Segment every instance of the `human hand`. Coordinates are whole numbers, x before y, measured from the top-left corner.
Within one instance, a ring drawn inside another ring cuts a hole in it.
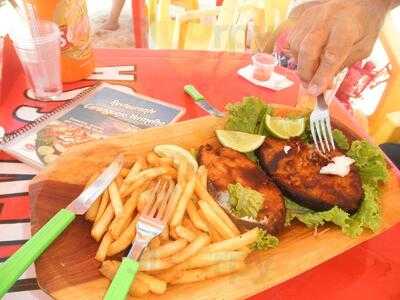
[[[293,30],[289,36],[289,48],[298,65],[298,73],[302,81],[308,84],[308,92],[312,95],[317,96],[329,88],[334,76],[343,68],[351,65],[369,55],[377,38],[384,19],[391,5],[391,0],[326,0],[306,3],[295,8],[288,17],[295,23]]]

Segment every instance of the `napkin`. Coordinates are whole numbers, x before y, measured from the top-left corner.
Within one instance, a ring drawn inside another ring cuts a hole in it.
[[[249,64],[251,65],[249,65],[238,70],[238,74],[255,85],[278,91],[285,89],[289,87],[293,84],[293,82],[284,76],[275,72],[273,72],[271,76],[268,80],[264,81],[261,81],[253,78],[253,65]]]

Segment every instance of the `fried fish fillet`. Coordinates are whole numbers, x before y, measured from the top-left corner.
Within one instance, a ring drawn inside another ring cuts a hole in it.
[[[334,151],[325,157],[318,153],[315,148],[302,142],[298,139],[284,140],[271,138],[267,138],[263,145],[258,149],[258,156],[263,169],[273,178],[275,182],[286,196],[301,205],[317,211],[327,210],[335,206],[337,206],[350,213],[354,213],[358,208],[361,202],[363,195],[361,179],[355,167],[353,165],[349,174],[344,177],[333,175],[326,175],[320,174],[320,169],[329,163],[332,157],[345,155],[338,150]],[[290,150],[285,152],[284,147],[289,146],[285,148]]]
[[[243,154],[231,149],[223,147],[218,147],[207,144],[199,148],[199,162],[207,167],[208,171],[208,188],[222,208],[224,208],[233,220],[239,227],[252,228],[257,226],[261,227],[271,234],[277,234],[283,229],[285,218],[285,208],[283,196],[280,191],[268,176],[255,163],[250,160]],[[243,186],[253,189],[264,195],[264,204],[257,217],[257,222],[241,219],[236,216],[226,207],[227,199],[227,188],[229,184],[234,184],[239,183]]]

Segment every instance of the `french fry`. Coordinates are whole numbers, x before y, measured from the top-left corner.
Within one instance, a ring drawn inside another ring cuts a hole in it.
[[[95,220],[96,223],[104,213],[105,210],[109,202],[109,196],[108,189],[106,189],[103,193],[101,197],[101,201],[99,206]]]
[[[193,224],[196,228],[202,231],[207,232],[209,231],[209,229],[206,222],[205,222],[199,214],[195,205],[192,199],[188,200],[187,211],[189,217]]]
[[[253,228],[253,229],[233,238],[221,241],[221,242],[214,243],[207,246],[203,249],[202,248],[202,252],[208,252],[227,251],[231,251],[243,248],[244,247],[248,246],[257,240],[258,234],[258,228]]]
[[[219,234],[221,234],[222,237],[227,238],[231,238],[235,236],[235,234],[223,221],[213,210],[209,204],[204,200],[200,200],[198,203],[205,217],[210,225],[214,227]]]
[[[146,169],[135,176],[141,176],[143,177],[133,178],[131,183],[130,181],[128,184],[129,186],[122,192],[121,193],[121,197],[123,198],[129,195],[136,189],[142,185],[147,181],[149,181],[157,177],[161,176],[165,174],[169,171],[167,168],[163,167],[159,167],[159,168]],[[143,176],[141,175],[144,172]]]
[[[140,171],[144,166],[143,160],[139,159],[133,165],[124,179],[124,181],[120,189],[121,194],[123,194],[127,188],[129,184],[128,182],[140,172]]]
[[[147,252],[142,255],[142,259],[160,258],[164,258],[172,255],[176,253],[186,247],[187,243],[187,241],[183,239],[179,239],[179,240],[169,242],[165,244],[160,246],[156,249],[147,251]]]
[[[136,232],[136,224],[138,219],[137,215],[131,222],[121,235],[120,235],[118,239],[113,242],[109,247],[107,252],[107,256],[112,256],[122,251],[128,247],[132,242],[135,236]]]
[[[123,183],[124,179],[120,174],[115,178],[115,182],[118,188],[118,190],[120,189]]]
[[[180,186],[184,187],[186,183],[186,177],[188,169],[188,163],[186,159],[180,158],[179,157],[178,173],[177,178],[177,182]]]
[[[174,167],[168,166],[163,166],[162,169],[163,167],[166,171],[165,175],[161,175],[164,176],[168,176],[172,178],[177,178],[177,171]]]
[[[168,283],[169,283],[176,280],[183,275],[184,270],[177,266],[180,266],[178,265],[171,268],[164,270],[160,273],[156,275],[157,277],[158,278]]]
[[[162,175],[168,172],[167,168],[163,167],[154,167],[156,168],[152,168],[146,169],[141,171],[137,174],[128,179],[127,177],[126,182],[129,183],[133,183],[141,179],[145,178],[149,180],[150,179],[152,179]]]
[[[196,233],[195,233],[189,229],[183,226],[177,226],[175,229],[177,236],[187,241],[192,242],[196,239]]]
[[[172,284],[176,284],[191,283],[205,280],[232,273],[240,270],[245,267],[245,263],[242,261],[227,261],[229,262],[224,262],[204,268],[192,270],[188,270],[183,272],[181,277],[171,282]]]
[[[169,239],[169,230],[168,226],[166,226],[160,236],[162,242],[170,240]]]
[[[130,197],[126,202],[123,207],[123,211],[121,215],[116,217],[111,224],[109,229],[114,239],[118,239],[118,238],[123,230],[128,225],[131,218],[137,206],[139,196],[144,189],[148,186],[144,184],[141,189],[136,190],[132,193]]]
[[[160,157],[156,154],[153,152],[149,152],[146,157],[146,159],[149,164],[149,165],[157,167],[162,166],[169,167],[173,166],[173,160],[170,158],[164,157]]]
[[[120,263],[119,261],[112,261],[108,260],[103,262],[102,265],[99,270],[101,274],[110,280],[112,280],[116,273],[119,267]],[[149,288],[147,284],[141,280],[136,277],[131,286],[129,292],[132,296],[139,297],[143,296],[149,292]],[[140,274],[138,272],[138,274],[136,276]]]
[[[170,237],[175,240],[179,240],[180,238],[177,234],[175,230],[175,228],[171,227],[170,226],[169,231]]]
[[[113,181],[108,188],[108,190],[112,206],[113,207],[115,216],[118,217],[122,215],[123,211],[123,205],[118,188],[118,187],[115,181]]]
[[[100,197],[98,197],[85,214],[85,219],[93,222],[95,220],[100,203],[101,200]],[[99,176],[100,172],[95,172],[89,179],[86,184],[85,187],[85,189],[93,183],[96,179]]]
[[[179,200],[172,218],[171,222],[171,226],[174,227],[179,226],[177,225],[181,224],[183,218],[187,207],[188,202],[190,199],[194,191],[196,181],[196,177],[192,175],[192,178],[188,181],[187,185],[186,185],[181,197]]]
[[[85,214],[85,219],[89,221],[95,221],[99,206],[101,201],[101,197],[98,197],[95,201],[87,211]]]
[[[214,227],[209,224],[203,213],[201,209],[200,208],[196,211],[198,211],[198,213],[206,223],[208,227],[209,231],[208,232],[210,236],[210,238],[212,242],[218,242],[224,240],[220,234],[216,231]]]
[[[106,257],[108,248],[112,242],[113,240],[111,235],[108,231],[103,237],[96,254],[95,259],[99,261],[104,261]]]
[[[169,268],[173,266],[173,263],[167,260],[159,259],[142,259],[144,260],[140,260],[139,270],[142,271],[153,271],[164,270]]]
[[[120,175],[124,178],[128,175],[130,170],[127,168],[122,168],[120,172]]]
[[[193,224],[189,217],[186,216],[183,218],[182,225],[185,227],[189,229],[196,234],[196,236],[203,234],[204,232],[196,228]]]
[[[203,248],[210,243],[210,239],[208,235],[207,234],[203,234],[199,236],[192,242],[189,245],[179,252],[172,256],[166,259],[174,264],[178,264],[195,255]]]
[[[184,269],[191,269],[200,268],[216,264],[221,262],[228,261],[243,260],[247,257],[247,253],[239,251],[222,251],[218,252],[211,252],[200,253],[190,258],[179,265],[179,268]]]
[[[198,169],[197,174],[198,172],[199,179],[204,188],[208,189],[207,188],[207,181],[208,171],[204,165],[201,165]]]
[[[145,295],[150,292],[150,287],[144,282],[141,280],[137,278],[135,278],[135,279],[131,285],[129,292],[130,295],[134,297],[141,297]],[[138,273],[136,276],[137,276],[140,274]]]
[[[176,208],[180,197],[181,197],[183,190],[182,191],[182,186],[178,184],[176,184],[173,191],[166,210],[164,219],[165,219],[166,224],[169,224],[172,217]]]
[[[167,288],[167,283],[155,277],[148,274],[142,273],[144,272],[140,272],[138,273],[137,273],[136,277],[139,281],[143,282],[148,286],[150,291],[153,293],[158,294],[164,294]]]
[[[150,242],[149,246],[151,250],[153,250],[159,247],[160,247],[161,243],[161,241],[159,237],[158,236],[156,237]]]
[[[214,211],[223,221],[235,234],[236,235],[240,234],[240,232],[236,226],[222,208],[217,204],[213,198],[208,192],[206,188],[202,185],[199,179],[196,179],[195,192],[199,199],[206,201],[211,207]]]
[[[93,226],[91,232],[92,237],[97,241],[101,241],[100,240],[105,232],[107,231],[108,227],[112,220],[114,216],[114,210],[110,202],[104,212],[104,213],[100,218]]]
[[[112,280],[116,273],[120,264],[120,262],[119,261],[107,260],[105,261],[103,261],[101,266],[99,269],[100,273],[105,277],[111,280]]]

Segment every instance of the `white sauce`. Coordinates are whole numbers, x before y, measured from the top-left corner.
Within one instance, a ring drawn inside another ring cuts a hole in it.
[[[321,168],[320,173],[321,174],[329,174],[344,177],[348,175],[350,171],[350,167],[355,161],[352,159],[343,155],[342,156],[338,156],[333,158],[332,160],[333,162]]]
[[[287,153],[288,155],[288,152],[293,148],[291,146],[285,145],[283,149],[286,155]]]

